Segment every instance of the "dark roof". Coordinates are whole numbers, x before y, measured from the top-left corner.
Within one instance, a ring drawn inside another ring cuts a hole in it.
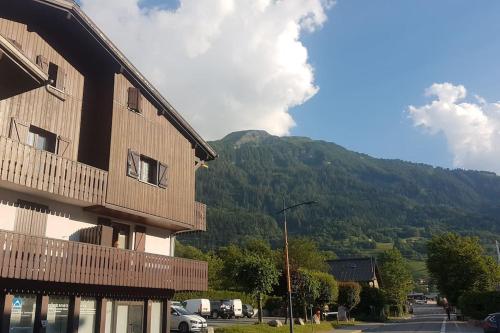
[[[331,274],[335,277],[337,281],[342,281],[367,282],[376,280],[380,280],[378,270],[377,264],[375,259],[370,257],[364,258],[353,258],[330,260],[328,262],[330,266],[330,270]]]
[[[97,26],[80,8],[78,4],[73,0],[32,0],[32,1],[50,6],[66,12],[72,15],[85,29],[106,52],[110,55],[122,66],[123,72],[128,74],[134,85],[141,89],[143,93],[160,106],[160,112],[176,126],[180,129],[187,138],[192,142],[195,149],[203,151],[206,160],[211,160],[217,157],[217,153],[191,126],[178,112],[159,92],[138,70],[111,41]]]

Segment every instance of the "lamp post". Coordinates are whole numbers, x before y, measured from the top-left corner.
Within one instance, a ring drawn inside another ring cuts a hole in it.
[[[276,213],[279,214],[283,213],[284,217],[284,230],[285,252],[285,264],[287,283],[288,302],[289,316],[289,321],[290,333],[294,333],[293,324],[293,318],[292,299],[292,295],[291,282],[289,261],[288,240],[287,224],[286,215],[286,211],[296,208],[303,205],[308,205],[315,204],[315,201],[308,201],[300,203],[287,207],[286,208],[285,201],[283,197],[283,209]]]

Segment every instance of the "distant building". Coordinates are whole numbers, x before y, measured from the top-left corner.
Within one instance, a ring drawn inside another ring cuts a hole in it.
[[[379,288],[381,279],[377,264],[375,259],[371,257],[366,257],[364,258],[353,258],[330,260],[328,262],[330,266],[330,272],[338,282],[356,282],[364,286]]]

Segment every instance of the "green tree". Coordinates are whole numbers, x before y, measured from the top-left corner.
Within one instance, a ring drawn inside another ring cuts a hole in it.
[[[350,316],[350,312],[359,304],[361,299],[360,296],[361,291],[361,287],[358,283],[354,282],[339,282],[339,289],[338,304],[344,306],[347,310],[349,318]]]
[[[382,284],[386,300],[390,303],[396,305],[400,312],[401,312],[407,298],[408,293],[412,290],[413,284],[412,275],[406,260],[402,256],[397,247],[382,253],[378,256],[378,261]]]
[[[308,238],[302,237],[295,238],[291,238],[289,241],[289,255],[290,265],[293,271],[300,268],[317,271],[328,272],[329,267],[326,261],[326,257],[318,248],[317,243],[312,240]]]
[[[319,292],[318,296],[315,301],[318,306],[323,307],[329,304],[336,303],[338,299],[338,295],[339,291],[337,282],[334,277],[330,274],[322,272],[313,271],[312,274],[315,279],[319,281]]]
[[[316,277],[313,272],[302,268],[297,270],[292,273],[292,290],[296,296],[296,306],[301,306],[302,308],[303,315],[306,321],[308,320],[307,312],[307,308],[309,305],[313,305],[316,300],[320,294],[320,281]]]
[[[428,244],[428,252],[427,267],[440,292],[444,294],[450,303],[456,305],[460,296],[470,291],[487,291],[494,290],[497,284],[500,280],[500,269],[493,259],[485,256],[484,251],[477,238],[469,237],[462,237],[454,233],[444,233],[431,239]]]
[[[262,296],[270,293],[278,282],[280,274],[272,258],[250,254],[243,257],[243,258],[238,264],[238,269],[237,279],[245,291],[251,294],[256,298],[258,306],[258,318],[260,323],[262,323]]]

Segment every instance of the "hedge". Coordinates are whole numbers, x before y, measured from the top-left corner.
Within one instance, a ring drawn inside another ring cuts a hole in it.
[[[488,314],[500,311],[500,291],[492,291],[490,292],[470,292],[466,293],[459,298],[459,307],[463,315],[476,319],[480,320],[485,318]]]

